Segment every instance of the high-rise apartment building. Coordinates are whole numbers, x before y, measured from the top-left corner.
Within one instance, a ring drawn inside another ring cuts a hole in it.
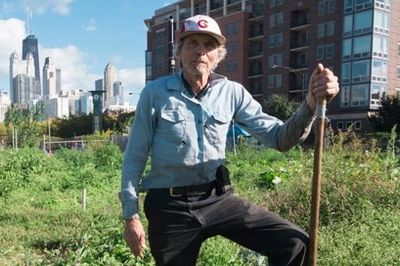
[[[51,57],[46,57],[45,62],[43,68],[43,98],[49,98],[58,94],[61,90],[61,80],[59,80],[61,77],[61,70],[55,68],[53,61]]]
[[[39,99],[41,95],[41,83],[40,74],[39,59],[38,40],[35,36],[31,34],[26,37],[23,41],[22,52],[22,59],[26,59],[30,53],[33,57],[35,72],[35,85],[33,93],[33,97],[36,99]]]
[[[104,84],[105,96],[105,100],[106,106],[110,104],[112,104],[113,94],[113,90],[114,82],[118,80],[118,76],[117,69],[110,63],[108,63],[105,68],[104,73]]]
[[[319,61],[334,71],[340,78],[341,92],[328,107],[328,116],[334,129],[345,129],[351,126],[356,130],[368,130],[368,116],[379,107],[379,99],[386,94],[400,94],[400,2],[387,0],[310,0],[306,1],[288,0],[182,0],[157,10],[152,18],[145,20],[148,30],[146,57],[146,82],[169,73],[171,60],[169,60],[170,42],[175,36],[183,20],[196,14],[206,14],[216,19],[227,39],[226,47],[228,52],[226,59],[219,65],[216,71],[243,84],[252,95],[262,104],[273,94],[285,94],[290,99],[299,101],[303,100],[307,92],[309,77]],[[171,32],[171,19],[174,23]]]

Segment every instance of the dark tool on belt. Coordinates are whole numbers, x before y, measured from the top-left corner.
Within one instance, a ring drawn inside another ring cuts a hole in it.
[[[229,175],[229,170],[223,165],[222,165],[218,167],[216,171],[216,191],[219,195],[224,193],[227,191],[232,189],[230,180]]]

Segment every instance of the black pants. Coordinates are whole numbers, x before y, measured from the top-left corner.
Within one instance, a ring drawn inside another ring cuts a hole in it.
[[[151,251],[158,265],[190,266],[195,264],[202,242],[213,236],[220,235],[261,254],[268,256],[269,265],[307,265],[307,257],[308,235],[301,229],[275,214],[239,198],[230,191],[217,196],[214,189],[207,194],[200,196],[173,198],[165,191],[150,190],[145,198],[144,208],[149,224],[148,232]]]

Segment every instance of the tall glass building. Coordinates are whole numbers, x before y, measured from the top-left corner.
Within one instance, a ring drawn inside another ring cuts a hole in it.
[[[35,82],[34,87],[33,96],[35,99],[39,99],[41,95],[41,84],[40,73],[39,60],[38,39],[33,35],[29,35],[23,40],[22,53],[22,59],[25,59],[24,60],[28,57],[29,53],[32,54],[34,62],[35,72]]]

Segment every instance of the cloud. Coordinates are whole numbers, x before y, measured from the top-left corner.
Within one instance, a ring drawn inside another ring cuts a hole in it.
[[[82,25],[82,29],[89,32],[92,32],[97,30],[96,21],[96,20],[92,18],[93,19],[90,19],[88,23],[84,25]]]
[[[124,92],[126,101],[129,101],[132,105],[136,106],[141,91],[145,85],[145,69],[143,68],[133,68],[131,69],[123,69],[119,70],[118,75],[119,75],[119,79],[122,83],[125,89]],[[128,94],[133,93],[130,95]]]
[[[49,10],[56,13],[64,15],[66,15],[70,13],[70,6],[69,6],[74,0],[25,0],[25,4],[31,9],[33,13],[38,14],[42,14],[48,11]]]
[[[145,69],[143,68],[132,68],[130,69],[122,69],[118,71],[118,75],[120,80],[123,84],[127,92],[131,92],[138,93],[142,90],[145,84]]]
[[[61,70],[62,89],[65,90],[77,89],[88,90],[93,90],[95,80],[101,78],[101,74],[95,74],[91,73],[91,69],[87,62],[88,55],[85,53],[79,50],[79,48],[73,45],[69,45],[63,48],[41,48],[40,50],[41,62],[44,62],[44,58],[50,56],[52,59],[56,68],[60,68]]]
[[[6,81],[4,85],[6,89],[9,87],[9,58],[12,52],[15,51],[22,57],[22,41],[26,36],[26,32],[25,25],[24,21],[18,19],[14,19],[0,20],[0,80]]]

